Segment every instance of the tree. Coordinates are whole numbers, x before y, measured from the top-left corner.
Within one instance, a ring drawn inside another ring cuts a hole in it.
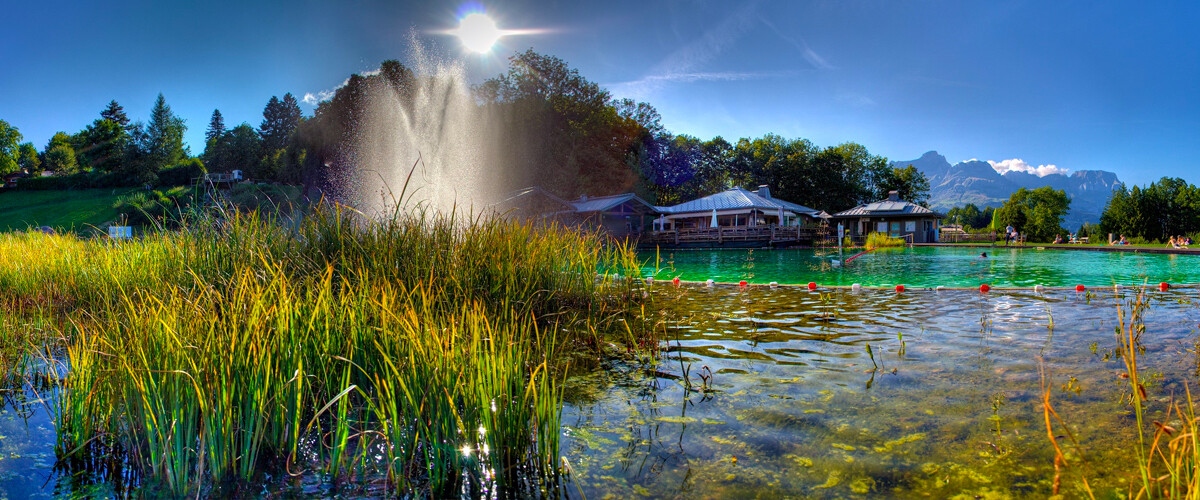
[[[98,119],[74,137],[74,141],[81,166],[103,172],[112,172],[118,170],[124,161],[124,154],[129,136],[125,128],[116,121],[104,117],[108,109],[101,113],[102,118]]]
[[[1178,178],[1165,177],[1143,188],[1136,186],[1131,188],[1121,185],[1115,188],[1101,216],[1099,232],[1161,241],[1178,236],[1200,231],[1200,189]]]
[[[38,171],[41,165],[41,161],[36,148],[32,143],[27,142],[22,144],[18,147],[17,163],[19,168],[31,173]],[[4,170],[0,167],[0,171]]]
[[[243,123],[210,142],[210,146],[206,151],[205,164],[210,172],[229,172],[233,170],[242,170],[253,176],[257,177],[261,174],[259,170],[261,150],[261,140],[257,131],[249,124]]]
[[[930,187],[926,176],[911,164],[904,168],[894,168],[886,169],[877,189],[877,197],[881,199],[887,197],[890,191],[894,190],[898,192],[900,199],[912,202],[922,206],[928,206],[929,191]]]
[[[166,104],[163,94],[159,93],[151,112],[150,120],[145,129],[147,142],[145,146],[150,172],[156,172],[166,166],[175,164],[187,157],[188,153],[183,146],[183,135],[186,130],[185,121],[173,114],[170,107]]]
[[[17,171],[19,167],[18,160],[18,145],[22,139],[22,136],[16,127],[14,127],[0,119],[0,175]]]
[[[76,158],[75,151],[72,145],[72,137],[64,132],[57,132],[50,139],[42,155],[42,165],[45,169],[53,171],[60,174],[70,174],[75,173],[78,169]]]
[[[208,128],[205,135],[206,144],[222,136],[226,131],[223,117],[218,109],[214,109]]]
[[[101,113],[101,119],[104,119],[112,121],[120,127],[128,132],[131,123],[122,106],[112,99],[105,109]]]
[[[995,213],[995,221],[998,227],[1013,226],[1017,231],[1026,235],[1029,240],[1035,241],[1048,242],[1065,232],[1061,225],[1064,217],[1069,209],[1070,200],[1063,190],[1054,190],[1046,185],[1033,190],[1019,188]]]
[[[281,100],[274,96],[270,98],[263,112],[264,118],[259,131],[262,141],[263,148],[267,151],[273,151],[284,148],[298,125],[301,117],[301,111],[294,97],[289,93]]]

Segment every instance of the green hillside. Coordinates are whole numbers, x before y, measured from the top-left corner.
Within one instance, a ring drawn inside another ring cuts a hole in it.
[[[116,218],[118,212],[112,207],[116,199],[132,190],[128,188],[56,191],[22,191],[0,190],[0,231],[24,230],[32,226],[50,226],[59,231],[84,231],[90,226],[97,226]]]

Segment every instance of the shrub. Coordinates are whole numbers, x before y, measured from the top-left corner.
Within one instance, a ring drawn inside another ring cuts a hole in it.
[[[206,174],[206,170],[200,159],[196,158],[189,158],[171,167],[161,170],[158,174],[158,186],[184,186],[192,184],[193,180]]]

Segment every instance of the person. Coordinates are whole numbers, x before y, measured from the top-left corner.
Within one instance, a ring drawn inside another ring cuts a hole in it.
[[[1063,239],[1061,234],[1056,234],[1056,237],[1052,244],[1061,244],[1063,243]]]
[[[1167,246],[1171,248],[1178,249],[1180,248],[1180,244],[1179,246],[1178,241],[1174,236],[1171,236],[1168,241]]]
[[[1124,235],[1122,235],[1124,234],[1120,235],[1119,241],[1116,243],[1119,245],[1129,245],[1129,243],[1126,239]]]
[[[1184,237],[1184,240],[1183,245],[1188,245],[1193,244],[1193,242],[1189,235],[1188,237]]]
[[[1011,225],[1007,225],[1005,229],[1005,244],[1008,245],[1010,241],[1014,238],[1015,234],[1015,229]]]
[[[1190,242],[1190,238],[1185,238],[1184,236],[1180,236],[1176,238],[1176,244],[1177,244],[1176,248],[1180,248],[1187,249]]]
[[[984,259],[988,258],[988,256],[986,252],[982,252],[979,258]]]

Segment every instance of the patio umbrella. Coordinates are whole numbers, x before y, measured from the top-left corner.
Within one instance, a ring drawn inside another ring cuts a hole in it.
[[[781,206],[778,210],[778,223],[776,223],[780,226],[784,226],[784,212],[782,207]]]
[[[717,214],[717,212],[715,208],[714,208],[712,213],[712,217],[710,227],[718,227]]]

